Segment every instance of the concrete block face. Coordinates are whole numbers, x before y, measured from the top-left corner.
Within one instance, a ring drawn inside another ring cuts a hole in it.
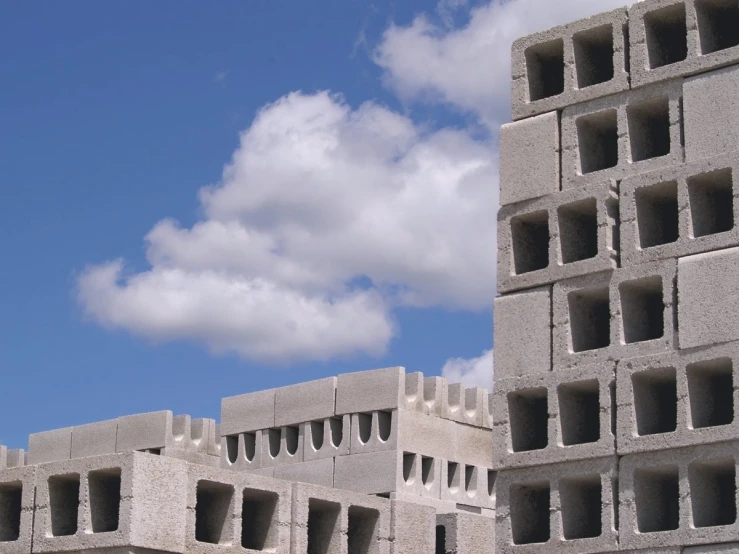
[[[29,435],[28,464],[37,464],[55,461],[69,460],[71,456],[72,426],[54,430],[36,433]]]
[[[533,290],[496,297],[494,301],[494,334],[495,342],[493,351],[496,380],[525,375],[545,373],[551,371],[552,309],[552,287],[542,287]]]
[[[227,469],[231,469],[243,471],[251,471],[262,468],[263,445],[266,441],[265,432],[260,430],[253,432],[248,432],[221,437],[221,446],[220,451],[221,467]]]
[[[453,552],[469,554],[488,554],[495,543],[495,519],[479,515],[460,513],[453,514],[441,514],[437,516],[437,544],[445,544],[445,552]],[[439,537],[439,533],[443,533],[443,537]]]
[[[298,463],[303,461],[304,443],[304,428],[300,426],[283,426],[283,427],[268,429],[262,433],[262,467],[267,467]]]
[[[160,411],[120,417],[118,421],[116,452],[125,452],[161,449],[167,446],[174,446],[178,444],[187,445],[185,427],[188,426],[187,435],[189,435],[189,421],[180,416],[174,417],[171,411]]]
[[[739,183],[735,182],[739,175],[739,155],[725,155],[647,173],[625,179],[620,185],[621,199],[621,263],[623,267],[664,259],[678,257],[739,245],[739,228],[735,224],[739,215]]]
[[[325,487],[333,488],[334,464],[334,458],[325,458],[310,461],[291,464],[274,466],[274,478],[292,482],[308,483]]]
[[[615,436],[612,424],[616,409],[614,400],[615,386],[615,364],[610,361],[597,365],[497,381],[493,403],[494,424],[493,433],[493,467],[499,470],[616,455]]]
[[[348,413],[342,416],[313,421],[302,424],[304,440],[304,461],[309,461],[346,455],[350,453],[351,433],[351,417]]]
[[[399,410],[387,411],[383,410],[364,413],[351,414],[351,432],[350,453],[355,454],[387,450],[397,450],[398,444]]]
[[[110,454],[115,454],[117,437],[118,421],[119,420],[116,419],[72,427],[71,438],[71,459]]]
[[[32,546],[36,467],[14,467],[12,468],[0,469],[0,550],[5,554],[31,554]]]
[[[369,371],[342,374],[337,377],[336,406],[336,415],[359,412],[370,412],[380,410],[390,410],[406,406],[406,375],[403,367],[394,367]],[[416,400],[416,395],[412,393],[412,400]]]
[[[735,542],[736,543],[705,545],[688,547],[683,550],[683,554],[739,554],[739,543]]]
[[[275,427],[275,409],[276,389],[271,389],[235,396],[223,398],[221,402],[221,408],[220,431],[221,435],[232,435],[244,432],[248,432]]]
[[[622,549],[638,549],[662,546],[683,546],[720,543],[736,541],[739,536],[739,522],[736,517],[736,469],[739,452],[739,443],[734,441],[722,443],[626,455],[620,459],[619,492],[619,539]]]
[[[436,510],[432,507],[399,500],[392,500],[391,533],[392,554],[428,554],[435,551],[436,514]]]
[[[413,465],[415,454],[401,452],[396,450],[372,452],[339,457],[335,459],[334,476],[334,487],[338,489],[352,491],[365,494],[384,494],[401,491],[407,494],[418,494],[420,490],[419,486],[429,485],[432,489],[436,487],[435,498],[439,497],[438,487],[439,475],[437,467],[428,475],[426,484],[415,478],[419,469],[417,465]]]
[[[682,132],[682,103],[683,87],[681,79],[632,90],[565,108],[562,114],[562,191],[606,179],[620,180],[631,175],[682,163],[684,159]]]
[[[488,393],[486,389],[479,387],[467,387],[462,383],[453,383],[448,385],[447,394],[448,409],[445,417],[456,422],[477,427],[483,427],[490,428],[488,398]],[[490,367],[491,373],[494,368]]]
[[[498,212],[498,244],[497,283],[500,294],[552,283],[556,281],[577,276],[616,268],[618,260],[617,227],[619,218],[618,207],[618,185],[613,179],[571,189],[531,201],[503,207]]]
[[[739,383],[739,343],[735,342],[707,348],[670,352],[664,354],[619,361],[617,373],[617,402],[618,452],[623,454],[729,441],[739,436],[739,422],[735,416],[739,411],[739,395],[735,389],[735,383]]]
[[[604,13],[521,38],[515,41],[512,48],[512,118],[516,120],[559,109],[574,103],[578,103],[629,89],[629,79],[626,54],[625,28],[627,24],[627,13],[625,7],[610,12]]]
[[[680,331],[679,346],[683,349],[739,340],[739,282],[736,277],[739,266],[739,247],[680,258],[678,265],[678,284],[679,298],[678,321]]]
[[[275,426],[291,425],[313,420],[326,418],[334,416],[337,377],[331,377],[279,388],[275,390]]]
[[[495,509],[495,490],[496,472],[486,467],[480,467],[452,460],[441,460],[441,478],[440,497],[442,501],[455,502],[458,507],[465,506],[474,508]]]
[[[555,111],[524,120],[503,125],[500,130],[500,202],[502,206],[556,193],[560,191],[560,147],[559,114]]]
[[[677,344],[676,308],[677,302],[676,278],[677,260],[665,260],[571,279],[555,283],[553,291],[553,364],[556,371],[613,360],[648,355],[672,350]]]

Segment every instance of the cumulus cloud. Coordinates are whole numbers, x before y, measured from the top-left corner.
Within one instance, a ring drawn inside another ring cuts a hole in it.
[[[479,357],[469,359],[457,358],[449,359],[444,365],[441,372],[443,377],[447,378],[451,382],[461,382],[468,386],[477,386],[485,388],[491,392],[493,389],[493,376],[494,372],[493,359],[493,349],[484,351]]]
[[[99,323],[160,341],[184,339],[205,342],[216,353],[234,352],[246,358],[271,363],[326,359],[360,353],[382,355],[396,331],[391,313],[398,306],[480,309],[490,305],[494,294],[495,223],[491,213],[497,203],[497,168],[490,146],[457,129],[426,130],[406,117],[370,101],[354,110],[339,96],[324,92],[308,95],[296,91],[263,108],[241,138],[239,146],[218,183],[201,189],[199,198],[205,218],[187,229],[168,218],[157,223],[145,238],[149,270],[129,271],[121,259],[87,267],[78,278],[78,298],[86,314]]]

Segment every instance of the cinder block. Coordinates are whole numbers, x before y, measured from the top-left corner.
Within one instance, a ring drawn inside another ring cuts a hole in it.
[[[392,554],[429,554],[435,551],[436,510],[431,507],[405,501],[392,500],[391,532]]]
[[[553,291],[553,363],[555,371],[599,363],[611,360],[643,356],[671,350],[677,345],[677,329],[675,324],[677,260],[665,260],[616,270],[573,278],[555,284]]]
[[[334,457],[349,454],[351,439],[351,417],[348,413],[342,416],[327,418],[302,424],[304,441],[304,450],[303,457],[304,461],[308,461]]]
[[[669,352],[664,354],[619,361],[617,370],[618,426],[618,453],[622,454],[728,441],[739,436],[739,399],[739,342],[694,350]]]
[[[440,466],[439,460],[421,461],[418,455],[395,450],[357,454],[335,458],[334,475],[334,488],[366,494],[387,494],[393,492],[401,492],[414,495],[424,495],[439,498]],[[427,470],[422,473],[422,465]]]
[[[263,432],[262,437],[262,467],[267,467],[298,463],[303,461],[304,445],[304,428],[300,426],[283,426],[283,427],[268,429]]]
[[[123,547],[137,547],[172,552],[184,552],[187,506],[187,463],[180,460],[136,452],[55,462],[38,466],[36,477],[36,492],[33,551],[42,553]]]
[[[0,464],[0,550],[5,554],[30,554],[32,550],[36,466],[4,468]]]
[[[683,554],[739,554],[739,543],[728,543],[726,544],[717,544],[688,547],[683,550]]]
[[[118,423],[118,419],[114,419],[80,426],[73,427],[71,433],[71,453],[70,458],[72,459],[116,453],[116,446]]]
[[[620,180],[631,175],[682,163],[684,159],[682,135],[682,80],[678,79],[621,93],[565,108],[562,115],[562,190],[608,179]]]
[[[619,474],[619,541],[622,549],[638,549],[662,546],[682,546],[739,541],[739,522],[736,516],[736,468],[739,455],[739,441],[627,455],[620,459]]]
[[[680,257],[739,245],[739,227],[735,225],[739,212],[739,184],[734,183],[739,176],[739,155],[729,155],[699,161],[635,176],[626,179],[620,183],[621,201],[621,264],[625,267],[667,258]]]
[[[411,377],[405,373],[405,369],[401,367],[393,367],[382,369],[342,374],[337,377],[336,404],[336,415],[360,412],[369,412],[379,410],[408,409],[416,409],[423,398],[422,382],[417,376]]]
[[[739,21],[739,7],[730,0],[648,0],[633,4],[629,10],[629,36],[631,56],[631,87],[636,88],[653,82],[701,73],[711,69],[737,63],[739,59],[739,40],[734,32]]]
[[[495,488],[496,472],[486,467],[480,467],[453,460],[440,460],[441,474],[440,500],[454,502],[459,506],[466,506],[487,509],[495,509]]]
[[[275,390],[275,421],[273,426],[281,427],[330,417],[334,415],[337,377],[331,377],[323,379],[316,380],[279,388]]]
[[[221,404],[220,433],[225,436],[275,427],[275,409],[276,389],[271,389],[235,396],[223,398]]]
[[[680,332],[679,347],[683,349],[739,340],[739,280],[736,276],[739,271],[739,247],[680,258],[678,265],[678,284],[679,298],[678,323]]]
[[[612,180],[566,190],[559,193],[501,208],[498,213],[498,243],[497,284],[499,292],[505,293],[547,284],[560,280],[577,276],[616,268],[618,260],[617,227],[619,218],[618,209],[618,184]]]
[[[464,424],[477,427],[491,428],[488,398],[488,393],[486,389],[479,387],[468,387],[461,383],[452,383],[448,384],[447,395],[448,408],[445,413],[444,417],[453,421]],[[491,365],[490,369],[492,374],[493,369]]]
[[[453,514],[441,514],[437,516],[437,526],[436,530],[437,544],[445,544],[445,552],[453,552],[469,554],[489,554],[491,546],[495,544],[495,519],[473,514],[455,513]],[[443,537],[439,537],[440,533],[443,533]]]
[[[559,114],[555,111],[520,121],[504,124],[500,130],[500,202],[502,206],[556,193],[560,191],[560,147]]]
[[[552,348],[552,287],[543,287],[538,289],[500,296],[494,299],[494,347],[493,351],[495,372],[495,381],[517,376],[550,372],[552,368],[551,356]]]
[[[69,460],[71,456],[72,432],[72,426],[54,430],[36,433],[29,435],[28,463],[32,465],[56,461]]]
[[[493,404],[493,467],[500,470],[616,455],[614,430],[611,425],[615,414],[615,365],[612,361],[567,371],[559,371],[496,381]]]
[[[498,473],[496,485],[496,553],[524,552],[535,553],[561,552],[579,554],[615,551],[619,549],[615,500],[617,496],[613,489],[618,477],[618,461],[615,456],[599,459],[504,471]]]
[[[307,461],[291,464],[274,466],[274,478],[294,482],[308,483],[325,487],[333,488],[334,474],[334,458],[324,458],[315,460]]]
[[[192,448],[190,433],[191,429],[189,416],[173,416],[172,411],[160,411],[126,416],[118,418],[118,427],[116,443],[116,452],[123,452],[151,450],[158,450],[168,447]]]
[[[599,97],[613,94],[629,88],[629,81],[625,34],[627,23],[627,13],[625,7],[560,26],[516,40],[512,48],[512,115],[514,120],[562,108],[566,106]]]
[[[242,433],[235,435],[225,436],[221,437],[220,459],[222,468],[244,471],[251,471],[262,468],[263,443],[266,442],[265,435],[266,431],[257,430],[259,431]]]

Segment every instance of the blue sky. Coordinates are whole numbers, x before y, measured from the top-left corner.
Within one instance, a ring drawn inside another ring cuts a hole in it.
[[[221,397],[342,373],[394,365],[484,384],[492,381],[492,302],[495,292],[495,214],[497,199],[497,127],[508,120],[509,43],[517,36],[611,7],[570,0],[548,8],[546,0],[403,2],[345,0],[306,2],[93,2],[6,3],[0,6],[0,162],[2,188],[0,248],[4,261],[0,274],[0,444],[25,448],[28,433],[164,408],[198,417],[218,417]]]

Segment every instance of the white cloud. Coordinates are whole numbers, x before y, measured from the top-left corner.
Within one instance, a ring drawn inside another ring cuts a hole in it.
[[[477,386],[485,388],[491,392],[493,389],[493,376],[494,372],[493,361],[493,350],[491,349],[483,352],[479,357],[469,359],[457,358],[448,359],[441,371],[442,376],[446,378],[451,382],[461,382],[468,386]]]

